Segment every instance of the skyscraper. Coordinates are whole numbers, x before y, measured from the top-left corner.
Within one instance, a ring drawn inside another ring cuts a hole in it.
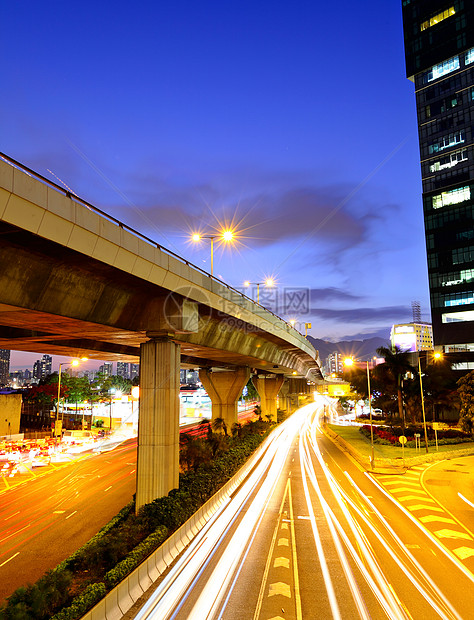
[[[117,362],[117,375],[122,377],[126,379],[130,379],[130,364],[125,362],[119,362],[121,361]]]
[[[10,355],[10,350],[6,350],[0,349],[0,386],[4,386],[8,385],[9,381]]]
[[[474,4],[469,0],[403,0],[403,18],[407,77],[414,82],[415,88],[421,164],[424,218],[434,344],[447,352],[461,352],[462,369],[474,369],[474,153],[472,147],[474,127]]]
[[[52,357],[46,354],[42,356],[41,365],[41,376],[42,378],[47,376],[47,375],[51,374],[52,370]]]

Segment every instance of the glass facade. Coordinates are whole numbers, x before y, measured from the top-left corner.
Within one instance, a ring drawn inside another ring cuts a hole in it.
[[[461,0],[449,3],[436,0],[402,0],[407,76],[414,81],[415,89],[421,164],[424,216],[434,344],[447,350],[471,350],[463,345],[474,342],[474,157],[473,146],[474,112],[474,2]]]

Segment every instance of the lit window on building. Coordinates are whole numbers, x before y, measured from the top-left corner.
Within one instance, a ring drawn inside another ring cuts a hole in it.
[[[450,147],[465,142],[465,130],[460,130],[462,131],[452,133],[439,139],[439,141],[430,145],[429,146],[429,152],[430,154],[438,152]]]
[[[445,156],[439,160],[430,165],[430,172],[434,172],[439,171],[450,168],[456,165],[460,162],[469,160],[467,154],[468,150],[464,148],[453,152]]]
[[[447,296],[444,301],[444,306],[447,307],[457,306],[464,305],[469,305],[474,304],[474,292],[465,292],[463,293],[455,294]]]
[[[432,67],[424,74],[423,79],[423,83],[428,83],[440,78],[460,68],[459,56],[455,56]]]
[[[463,322],[467,322],[474,321],[474,311],[463,311],[465,312],[460,312],[442,313],[442,323]]]
[[[449,286],[467,283],[474,281],[474,269],[469,269],[467,270],[462,270],[453,274],[447,274],[443,276],[440,276],[441,286]]]
[[[432,197],[432,204],[434,209],[437,209],[451,205],[460,203],[470,199],[470,189],[469,185],[464,187],[458,188],[441,193]]]
[[[465,65],[468,65],[474,62],[474,48],[472,48],[466,52],[465,59]]]
[[[446,19],[455,14],[454,6],[453,6],[437,14],[428,20],[424,21],[420,26],[420,30],[423,31],[429,28]]]

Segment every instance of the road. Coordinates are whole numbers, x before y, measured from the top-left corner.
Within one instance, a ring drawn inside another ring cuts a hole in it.
[[[131,500],[136,487],[135,473],[137,444],[136,439],[131,439],[111,452],[84,456],[64,465],[10,489],[0,494],[0,601],[20,586],[35,582],[45,571],[54,567],[87,541]]]
[[[122,509],[131,499],[136,490],[136,478],[137,442],[136,438],[127,441],[111,451],[100,454],[86,454],[70,462],[36,469],[34,478],[23,476],[24,481],[18,484],[15,478],[0,494],[0,602],[18,587],[34,582],[48,570],[53,568],[90,539]],[[239,412],[239,420],[245,420],[253,416],[253,406],[248,410]],[[190,427],[203,431],[197,422],[181,427],[181,432],[187,432]]]
[[[467,529],[427,492],[429,478],[422,479],[427,466],[412,469],[404,475],[368,474],[346,454],[337,449],[321,432],[318,421],[326,401],[320,398],[315,405],[308,405],[278,428],[266,452],[242,487],[187,548],[162,581],[125,617],[140,619],[258,619],[356,618],[431,619],[435,618],[466,619],[473,617],[471,596],[474,580],[474,539]]]

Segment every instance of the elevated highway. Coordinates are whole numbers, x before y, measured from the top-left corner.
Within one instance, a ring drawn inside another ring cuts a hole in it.
[[[307,386],[321,378],[317,350],[289,324],[236,290],[81,199],[4,155],[0,155],[0,348],[60,355],[83,356],[102,360],[140,362],[140,418],[137,478],[137,504],[141,505],[166,493],[178,483],[178,409],[179,370],[181,366],[199,368],[201,379],[213,402],[213,416],[223,417],[229,425],[237,420],[236,402],[251,373],[261,399],[264,412],[276,416],[276,397],[286,376],[292,379],[291,387],[286,383],[286,392],[307,391]]]

